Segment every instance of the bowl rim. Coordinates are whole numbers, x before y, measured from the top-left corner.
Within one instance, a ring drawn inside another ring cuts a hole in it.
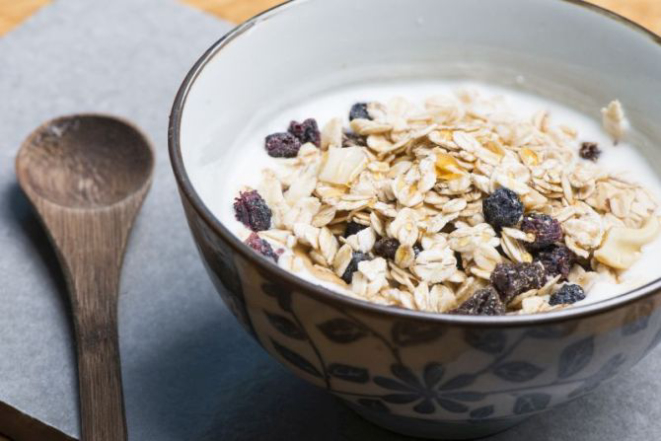
[[[211,212],[193,186],[185,168],[181,149],[180,138],[181,119],[188,95],[195,81],[206,65],[211,60],[225,47],[234,40],[253,28],[275,16],[303,4],[320,0],[289,0],[263,12],[240,24],[223,36],[203,53],[186,75],[176,95],[170,114],[168,136],[169,155],[174,174],[182,197],[187,198],[191,206],[210,228],[224,240],[237,253],[257,267],[260,271],[286,283],[324,303],[334,302],[374,314],[392,316],[393,318],[418,320],[440,324],[501,328],[557,323],[601,314],[652,296],[661,290],[661,277],[639,287],[612,298],[581,306],[557,311],[511,316],[479,316],[446,314],[420,311],[381,305],[347,296],[301,278],[281,268],[275,263],[251,250],[222,224],[218,218]],[[586,9],[607,19],[616,21],[633,31],[640,33],[661,47],[661,37],[639,24],[612,11],[582,0],[561,0],[562,2]]]

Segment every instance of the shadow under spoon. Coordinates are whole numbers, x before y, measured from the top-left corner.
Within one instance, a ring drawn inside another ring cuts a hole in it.
[[[34,131],[22,145],[16,159],[16,170],[19,184],[35,208],[56,250],[69,289],[76,340],[79,379],[82,439],[86,441],[122,441],[128,439],[123,401],[117,327],[117,316],[120,272],[130,230],[150,186],[154,164],[153,149],[144,135],[131,125],[119,119],[98,115],[75,115],[49,121]]]

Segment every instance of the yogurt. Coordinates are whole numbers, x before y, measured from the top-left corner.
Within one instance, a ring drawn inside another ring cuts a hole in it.
[[[271,133],[284,131],[291,120],[301,121],[307,118],[315,118],[321,127],[332,118],[344,116],[348,125],[348,111],[355,102],[386,101],[400,95],[415,103],[423,103],[425,99],[432,95],[452,94],[459,89],[471,89],[487,96],[502,96],[503,104],[523,118],[530,118],[536,111],[545,110],[549,112],[552,124],[570,126],[578,131],[577,142],[589,141],[598,143],[602,151],[598,166],[610,172],[620,173],[648,189],[657,200],[661,200],[661,182],[646,159],[631,145],[624,140],[616,146],[602,127],[598,110],[589,116],[559,104],[527,93],[475,82],[429,81],[404,81],[396,83],[380,83],[340,88],[326,93],[310,97],[293,105],[282,108],[251,123],[231,148],[231,152],[223,160],[223,164],[211,163],[205,166],[205,181],[218,190],[212,198],[205,201],[217,218],[243,241],[250,231],[235,219],[232,204],[241,189],[247,187],[258,188],[262,169],[277,167],[277,161],[267,155],[264,146],[264,138]],[[645,246],[639,260],[621,276],[621,284],[601,279],[587,292],[586,299],[576,304],[593,303],[619,295],[652,281],[660,276],[657,259],[661,252],[661,240],[657,239]],[[297,275],[336,291],[343,291],[337,285],[317,279],[306,271]]]

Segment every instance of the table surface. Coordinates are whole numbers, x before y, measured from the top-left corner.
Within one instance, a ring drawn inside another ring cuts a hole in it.
[[[639,403],[627,402],[632,396],[626,392],[627,385],[638,388],[646,386],[636,383],[634,376],[630,374],[617,385],[616,389],[620,391],[619,398],[601,395],[600,397],[581,400],[581,407],[574,406],[568,412],[566,408],[555,412],[558,419],[578,414],[589,415],[590,408],[594,414],[595,408],[607,407],[614,401],[621,400],[623,408],[633,412],[628,419],[619,421],[622,425],[630,426],[627,430],[633,431],[636,424],[644,425],[647,417],[651,419],[655,416],[649,413],[645,419],[641,419],[645,414],[645,409],[640,407]],[[281,2],[277,0],[177,0],[188,5],[232,22],[240,22],[261,11]],[[661,0],[592,0],[597,4],[613,10],[661,34]],[[42,8],[53,7],[50,0],[0,0],[0,36],[20,28],[21,24]],[[339,418],[344,425],[356,426],[354,435],[350,439],[359,439],[361,434],[376,433],[358,428],[356,421],[342,412],[332,409],[333,418]],[[514,429],[518,434],[534,433],[529,426],[532,425],[541,431],[548,431],[552,421],[539,418],[535,422],[527,423],[528,428]],[[309,403],[320,398],[319,394],[297,384],[296,389],[302,396],[301,401]],[[571,427],[565,433],[580,434],[582,429],[578,427]],[[269,361],[260,356],[255,363],[266,366]],[[273,416],[255,416],[263,423],[268,422]],[[327,399],[316,411],[328,409],[329,403]],[[249,351],[257,348],[247,348],[250,350],[238,352],[247,357]],[[654,412],[658,421],[660,412],[658,408]],[[157,2],[151,1],[152,7],[157,8]],[[280,389],[280,394],[286,394],[290,392]],[[0,441],[7,441],[1,434]],[[389,439],[400,439],[389,436],[384,435]],[[126,3],[126,10],[130,11],[130,7]],[[593,421],[590,425],[599,423],[599,421]],[[261,410],[266,410],[265,406],[260,406]],[[282,412],[278,412],[279,417],[283,416]],[[67,0],[54,0],[58,2]]]
[[[282,2],[281,0],[179,0],[185,3],[198,8],[234,23],[241,22],[258,13]],[[617,12],[639,23],[656,32],[661,34],[661,1],[657,0],[590,0],[594,3]],[[41,7],[49,4],[53,0],[0,0],[0,35],[8,32],[15,27]]]

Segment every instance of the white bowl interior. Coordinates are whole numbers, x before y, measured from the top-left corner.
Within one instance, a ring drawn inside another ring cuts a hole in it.
[[[661,42],[626,23],[608,18],[608,14],[568,1],[522,0],[298,0],[262,17],[250,24],[213,55],[192,84],[183,111],[180,142],[185,168],[198,194],[206,202],[216,198],[220,189],[208,184],[206,169],[231,167],[231,145],[247,128],[286,105],[309,95],[348,84],[384,80],[424,78],[472,79],[523,89],[584,111],[597,109],[614,98],[622,100],[634,131],[632,141],[653,164],[661,158],[661,150],[653,146],[661,142],[659,79],[661,75]],[[516,79],[522,76],[527,80],[521,85]]]

